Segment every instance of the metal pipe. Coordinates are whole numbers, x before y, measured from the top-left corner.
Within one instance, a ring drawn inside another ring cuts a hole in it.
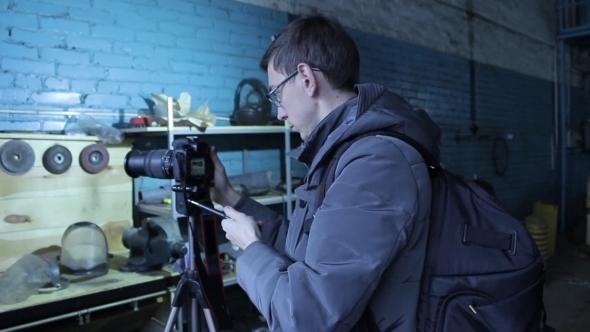
[[[73,116],[85,114],[91,116],[106,116],[110,117],[117,116],[121,116],[121,113],[117,112],[87,112],[65,111],[55,111],[33,110],[18,110],[0,109],[0,113],[13,114],[21,114],[44,115],[67,116]],[[128,115],[131,116],[133,115]]]
[[[554,134],[551,134],[550,137],[550,155],[551,167],[551,171],[554,171],[555,169],[555,150],[554,145],[555,147],[554,140]]]
[[[563,14],[564,11],[563,4],[558,4],[558,9],[557,13],[558,17],[558,31],[562,31],[564,29]]]
[[[559,140],[558,141],[559,129],[559,72],[558,74],[559,66],[559,62],[558,47],[554,47],[554,71],[553,75],[554,77],[554,110],[553,137],[552,135],[553,143],[553,148],[557,147]],[[551,157],[554,158],[554,156]]]
[[[560,114],[560,146],[561,166],[560,173],[561,177],[560,190],[560,202],[559,206],[560,218],[559,222],[560,226],[560,231],[562,234],[565,230],[566,222],[565,218],[566,214],[566,182],[567,163],[566,158],[566,110],[567,106],[565,97],[567,93],[566,88],[565,74],[566,70],[565,65],[565,43],[563,40],[559,40],[558,44],[560,53],[560,70],[561,74],[560,83],[560,107],[561,105]]]
[[[174,118],[173,101],[173,97],[168,97],[167,100],[167,144],[169,149],[173,149],[172,144],[175,138],[174,131]],[[178,220],[179,215],[176,209],[176,195],[172,194],[171,197],[171,203],[172,219]],[[170,186],[173,186],[175,184],[175,180],[171,178],[170,182]]]
[[[586,27],[580,27],[578,28],[571,28],[567,29],[567,32],[561,33],[557,36],[558,41],[575,38],[587,36],[590,32],[590,28]]]
[[[171,287],[166,291],[162,291],[150,294],[132,298],[111,303],[82,310],[69,313],[45,319],[8,328],[2,331],[14,331],[26,328],[37,326],[42,324],[54,322],[60,320],[67,318],[78,316],[102,310],[125,304],[155,297],[175,292],[175,287]]]
[[[554,102],[553,117],[554,115],[553,124],[553,131],[550,136],[550,151],[551,167],[551,171],[555,171],[555,150],[558,145],[559,140],[558,139],[560,130],[559,129],[559,75],[558,71],[559,67],[559,63],[558,47],[554,47],[554,66],[553,70],[554,86]]]

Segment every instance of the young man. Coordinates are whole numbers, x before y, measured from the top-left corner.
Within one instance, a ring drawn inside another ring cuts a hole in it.
[[[292,156],[309,167],[305,183],[296,189],[297,201],[292,217],[289,221],[248,197],[242,197],[231,188],[224,169],[214,150],[212,154],[215,168],[215,187],[211,191],[212,200],[223,205],[228,216],[222,223],[227,238],[245,251],[237,260],[238,282],[267,320],[271,331],[416,331],[416,309],[427,238],[423,228],[429,219],[431,186],[427,167],[419,153],[407,144],[395,138],[383,136],[371,136],[360,139],[350,146],[338,161],[335,180],[320,203],[317,198],[322,186],[329,155],[339,143],[354,135],[377,129],[396,130],[411,136],[439,158],[440,130],[425,112],[416,110],[402,98],[384,87],[376,84],[359,84],[359,53],[353,40],[337,22],[318,15],[294,20],[275,39],[261,61],[261,66],[268,74],[271,101],[278,107],[278,119],[286,121],[304,140],[303,144],[292,152]]]

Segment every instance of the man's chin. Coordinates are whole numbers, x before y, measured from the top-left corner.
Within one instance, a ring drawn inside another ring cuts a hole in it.
[[[294,133],[299,133],[300,136],[302,140],[305,140],[307,137],[307,135],[305,135],[295,128],[296,127],[290,126],[290,131]]]

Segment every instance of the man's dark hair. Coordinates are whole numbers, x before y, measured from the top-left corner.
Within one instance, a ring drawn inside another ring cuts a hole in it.
[[[333,89],[348,91],[352,91],[359,80],[360,57],[355,42],[339,22],[321,14],[299,17],[288,24],[280,33],[271,44],[262,58],[260,66],[263,71],[267,71],[271,60],[275,70],[283,75],[287,75],[296,70],[299,63],[303,62],[320,69]]]

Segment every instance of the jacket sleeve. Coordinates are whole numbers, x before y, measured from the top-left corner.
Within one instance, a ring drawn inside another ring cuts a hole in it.
[[[360,318],[384,271],[404,246],[415,220],[419,219],[418,214],[419,209],[429,209],[430,205],[420,207],[418,188],[419,181],[425,181],[426,166],[415,150],[410,150],[402,144],[383,137],[369,137],[358,141],[349,147],[338,163],[335,181],[329,189],[322,205],[318,210],[310,230],[305,260],[294,262],[262,242],[257,242],[249,246],[237,260],[238,281],[252,301],[267,320],[271,331],[349,331]]]
[[[262,222],[261,235],[261,241],[275,248],[280,252],[284,252],[285,239],[288,227],[288,220],[281,215],[273,211],[269,208],[251,198],[243,195],[238,202],[233,208],[252,217],[256,220]]]

